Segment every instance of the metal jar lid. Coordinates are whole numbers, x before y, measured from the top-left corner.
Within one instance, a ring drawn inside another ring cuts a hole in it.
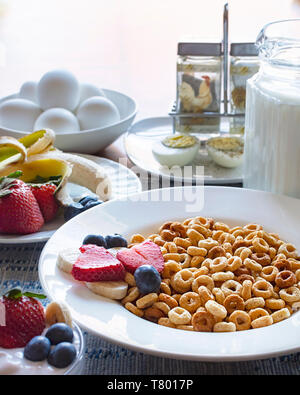
[[[230,50],[230,55],[233,56],[258,56],[258,49],[255,44],[256,43],[231,43]]]
[[[218,56],[222,55],[222,44],[220,43],[207,43],[187,42],[179,42],[178,45],[178,50],[177,52],[179,56]]]

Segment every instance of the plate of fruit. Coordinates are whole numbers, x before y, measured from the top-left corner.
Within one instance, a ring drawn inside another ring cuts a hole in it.
[[[4,136],[0,137],[0,243],[10,244],[40,242],[46,241],[64,223],[80,213],[106,201],[141,191],[141,184],[138,178],[131,170],[113,161],[95,156],[62,152],[54,147],[55,134],[52,130],[47,129],[34,132],[19,139]]]

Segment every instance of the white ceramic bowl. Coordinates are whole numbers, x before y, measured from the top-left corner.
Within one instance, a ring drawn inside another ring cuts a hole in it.
[[[116,105],[120,113],[121,121],[106,127],[99,128],[77,132],[73,132],[56,135],[55,146],[63,151],[92,154],[97,153],[112,143],[125,132],[126,132],[131,125],[137,113],[137,105],[135,100],[124,94],[113,90],[103,89],[105,96]],[[5,128],[0,126],[0,135],[11,136],[16,138],[20,138],[33,131],[18,131]],[[17,98],[16,94],[1,98],[0,103],[9,99]]]

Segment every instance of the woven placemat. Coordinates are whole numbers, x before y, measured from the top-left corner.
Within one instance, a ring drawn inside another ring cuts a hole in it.
[[[299,375],[300,367],[300,353],[264,360],[246,361],[248,362],[222,363],[194,362],[156,357],[128,350],[109,343],[99,338],[85,332],[86,344],[84,374],[91,375],[213,375]],[[38,262],[44,243],[39,244],[19,245],[0,245],[0,276],[1,292],[16,286],[22,287],[24,290],[41,291],[41,287],[38,278]]]

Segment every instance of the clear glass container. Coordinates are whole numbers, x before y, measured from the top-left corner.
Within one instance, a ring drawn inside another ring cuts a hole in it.
[[[177,112],[183,114],[216,113],[220,113],[221,95],[221,87],[222,49],[220,43],[178,43],[177,73],[177,96],[176,100],[177,106]],[[198,117],[193,115],[186,117],[178,117],[176,124],[176,130],[182,132],[206,132],[211,130],[215,131],[218,130],[220,121],[218,117]]]
[[[240,114],[244,116],[231,117],[230,132],[236,134],[244,134],[245,118],[244,119],[246,96],[246,84],[248,79],[258,72],[259,66],[258,52],[254,43],[231,43],[230,58],[230,98],[231,114]]]
[[[300,31],[300,19],[294,20],[280,21],[269,24],[264,27],[257,38],[257,44],[261,61],[261,65],[258,73],[247,81],[246,104],[245,133],[244,185],[246,188],[259,189],[300,198],[300,184],[299,180],[300,160]]]

